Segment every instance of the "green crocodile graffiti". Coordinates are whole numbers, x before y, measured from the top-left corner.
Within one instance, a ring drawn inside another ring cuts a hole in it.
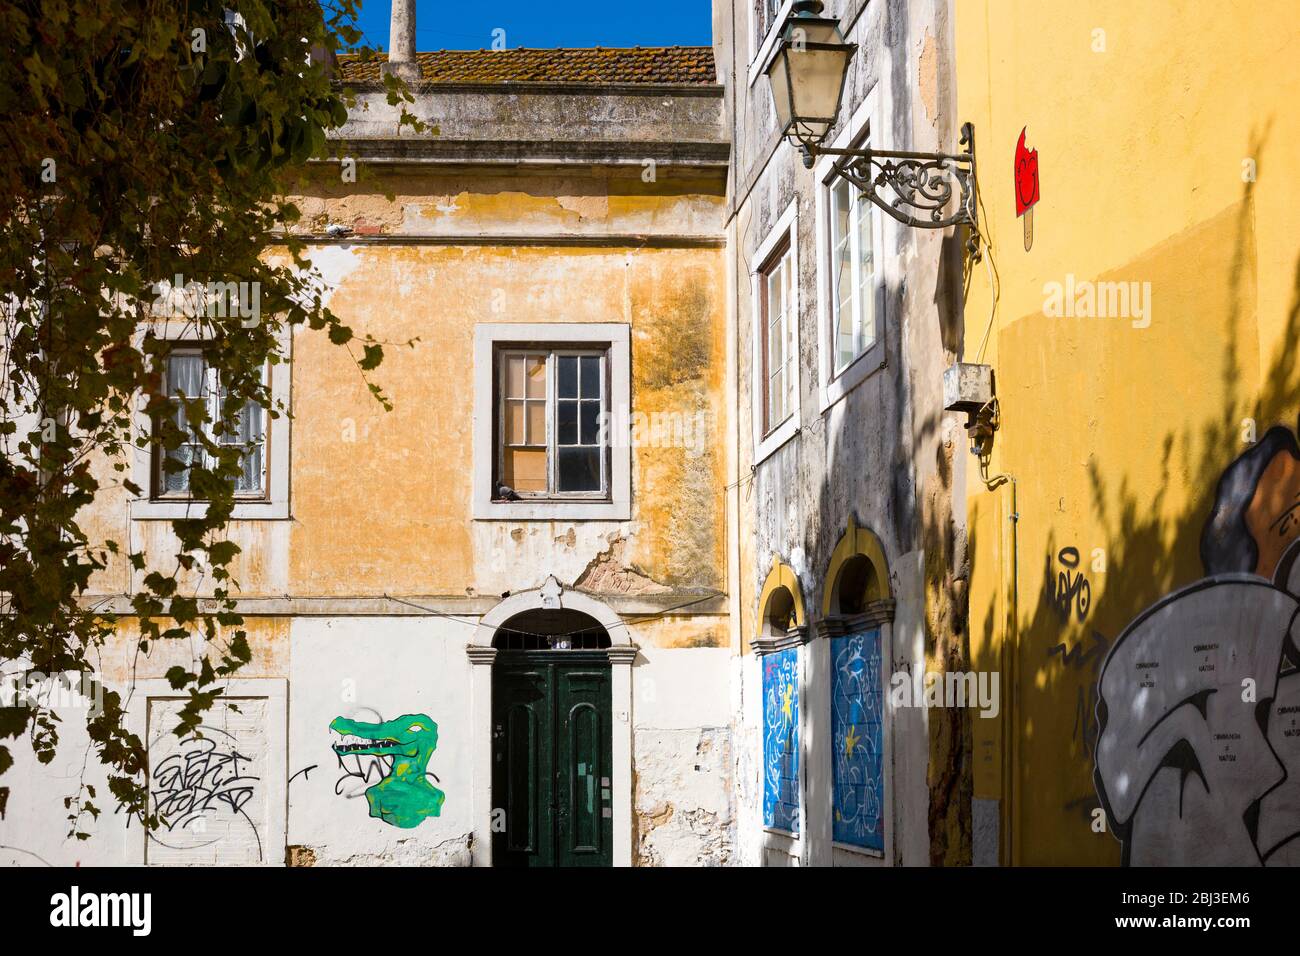
[[[438,816],[446,795],[428,781],[425,770],[438,741],[437,725],[426,714],[402,716],[382,723],[369,723],[337,717],[330,724],[330,730],[345,736],[352,735],[363,739],[358,742],[345,741],[333,744],[333,750],[340,760],[347,755],[388,757],[388,772],[379,782],[365,791],[371,815],[399,828],[416,828],[427,816]]]

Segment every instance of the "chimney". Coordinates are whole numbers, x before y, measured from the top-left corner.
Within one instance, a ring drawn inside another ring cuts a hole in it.
[[[392,0],[391,11],[390,44],[387,62],[384,66],[384,73],[394,75],[409,85],[420,80],[420,70],[416,58],[416,7],[415,0]]]

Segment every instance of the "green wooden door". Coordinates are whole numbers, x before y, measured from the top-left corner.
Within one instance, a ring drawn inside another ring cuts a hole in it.
[[[612,861],[610,670],[604,653],[562,652],[501,652],[494,666],[493,711],[493,805],[502,811],[494,828],[493,863],[505,866],[609,866]]]

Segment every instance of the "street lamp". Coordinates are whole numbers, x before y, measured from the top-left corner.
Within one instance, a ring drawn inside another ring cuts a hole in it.
[[[796,0],[781,31],[777,47],[766,69],[782,136],[800,149],[806,168],[812,168],[817,155],[834,155],[833,174],[853,183],[877,206],[904,225],[937,230],[960,224],[968,225],[967,248],[973,262],[980,259],[979,238],[975,208],[975,169],[973,125],[963,124],[960,142],[966,151],[955,154],[870,149],[840,149],[821,146],[837,119],[847,70],[857,46],[845,41],[836,19],[821,17],[822,0]],[[893,192],[892,201],[878,194],[882,187]],[[955,190],[959,197],[952,209]]]
[[[849,63],[858,45],[845,42],[837,20],[820,16],[823,5],[821,0],[797,0],[782,29],[777,49],[766,71],[773,93],[776,112],[783,136],[802,148],[805,165],[811,168],[815,151],[834,125]]]

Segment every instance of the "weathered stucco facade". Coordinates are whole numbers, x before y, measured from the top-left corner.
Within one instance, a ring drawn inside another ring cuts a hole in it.
[[[715,3],[720,68],[726,71],[732,129],[732,188],[728,210],[729,284],[736,319],[738,467],[729,505],[737,512],[738,579],[736,596],[737,795],[741,859],[753,864],[876,865],[968,862],[970,855],[969,715],[965,710],[897,706],[882,697],[894,673],[922,681],[924,674],[968,670],[964,624],[965,534],[953,497],[965,467],[960,426],[941,408],[941,375],[962,344],[960,240],[939,233],[905,228],[870,210],[875,262],[866,309],[874,308],[874,334],[842,369],[832,369],[830,187],[826,162],[805,170],[798,151],[781,140],[764,71],[775,36],[748,2]],[[825,142],[892,149],[949,150],[959,134],[951,104],[951,19],[946,2],[846,2],[828,2],[823,15],[838,18],[846,39],[859,45],[848,73],[838,120]],[[865,798],[879,814],[856,843],[834,836],[848,811],[837,795],[832,763],[842,750],[831,700],[842,634],[865,630],[879,650],[866,700],[884,726]],[[765,713],[764,661],[793,645],[800,703],[794,715],[801,768],[796,826],[773,826],[763,807]],[[795,385],[792,411],[785,423],[762,421],[765,360],[761,282],[774,254],[793,265]],[[794,614],[780,610],[793,599]]]
[[[386,361],[372,377],[393,403],[385,412],[345,351],[309,329],[293,336],[287,439],[269,448],[272,469],[289,468],[286,516],[234,520],[229,536],[242,550],[234,572],[254,658],[226,693],[259,717],[251,728],[220,704],[209,718],[245,776],[256,776],[238,794],[203,799],[207,813],[168,814],[170,829],[152,839],[112,814],[99,819],[88,842],[68,841],[56,791],[78,773],[85,744],[73,720],[59,764],[14,768],[24,779],[2,827],[24,833],[2,841],[54,863],[233,862],[465,864],[489,862],[501,796],[493,788],[492,672],[497,626],[557,613],[602,630],[612,698],[606,719],[614,763],[584,768],[612,825],[603,857],[617,864],[725,864],[733,855],[726,534],[723,504],[729,423],[724,232],[727,145],[721,88],[712,79],[710,50],[686,53],[709,66],[708,82],[431,84],[418,87],[413,111],[431,120],[427,132],[401,135],[379,83],[366,81],[335,158],[314,164],[296,191],[305,235],[330,308],[356,331],[386,344]],[[630,492],[599,516],[540,505],[523,518],[474,494],[493,469],[494,371],[483,369],[482,330],[504,327],[527,342],[584,344],[584,328],[609,352],[605,376],[611,433],[626,428],[629,440],[612,442],[611,484],[624,454]],[[369,757],[335,756],[335,718],[376,723],[425,714],[438,725],[428,770],[444,798],[439,812],[406,829],[369,814],[363,792],[386,772]],[[167,641],[146,658],[134,654],[133,618],[123,617],[102,671],[111,686],[134,691],[131,713],[148,722],[156,799],[172,809],[180,789],[212,782],[212,777],[155,779],[175,742],[156,736],[172,692],[161,679],[172,664],[190,665],[198,646]],[[97,503],[93,530],[164,559],[173,545],[169,520],[143,516],[123,491]],[[122,561],[98,577],[95,601],[120,612],[143,575]],[[211,596],[211,581],[185,582]]]

